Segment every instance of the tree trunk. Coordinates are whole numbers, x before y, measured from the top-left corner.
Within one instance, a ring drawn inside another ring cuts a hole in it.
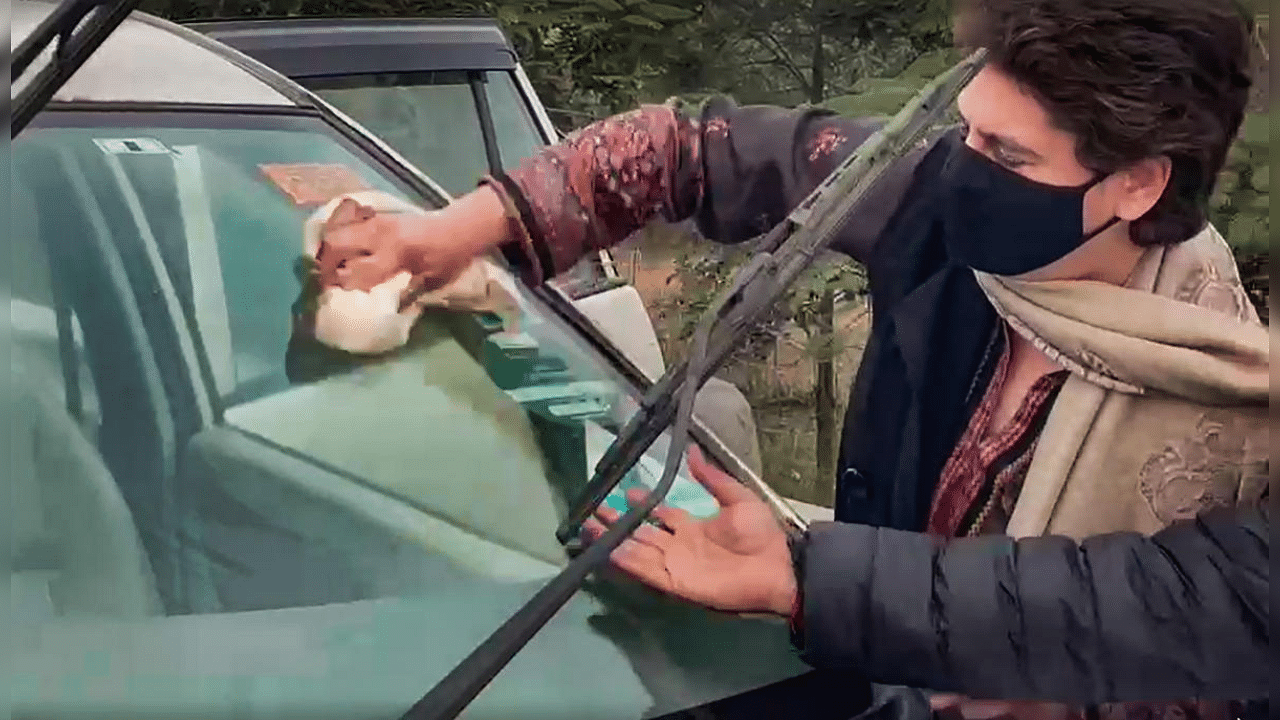
[[[817,480],[822,488],[835,477],[837,407],[836,402],[834,323],[834,290],[828,287],[824,291],[820,301],[815,324],[815,331],[818,341],[817,354],[815,360],[815,401],[814,405],[816,432],[815,443]]]
[[[817,21],[820,16],[818,10],[821,0],[813,0],[813,13],[815,22],[813,24],[814,31],[811,64],[810,102],[815,105],[822,103],[825,99],[825,55],[821,25]]]

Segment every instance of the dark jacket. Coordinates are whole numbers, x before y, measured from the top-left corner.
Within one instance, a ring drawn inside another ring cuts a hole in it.
[[[819,668],[854,669],[881,683],[921,687],[990,699],[1036,699],[1078,704],[1179,699],[1232,700],[1267,697],[1272,656],[1269,647],[1269,507],[1213,510],[1148,537],[1133,533],[1115,533],[1076,542],[1052,535],[1016,540],[1002,535],[944,541],[927,535],[857,525],[822,523],[812,526],[803,556],[803,658]]]
[[[696,117],[653,105],[594,124],[525,162],[508,176],[485,180],[509,201],[515,238],[502,251],[531,283],[566,270],[589,251],[616,244],[658,217],[671,221],[694,220],[703,236],[721,243],[743,243],[770,229],[880,126],[880,122],[839,117],[825,111],[738,105],[716,97]],[[939,229],[937,179],[950,142],[961,141],[955,133],[934,136],[891,166],[830,247],[868,266],[874,323],[853,387],[842,434],[835,507],[837,520],[914,530],[922,529],[938,478],[994,368],[999,338],[995,314],[970,272],[948,266]]]

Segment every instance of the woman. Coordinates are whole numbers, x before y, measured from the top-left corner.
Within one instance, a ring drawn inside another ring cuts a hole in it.
[[[1206,220],[1208,198],[1243,115],[1249,87],[1247,24],[1229,4],[1214,0],[989,0],[963,8],[956,31],[962,45],[987,47],[990,62],[959,97],[965,127],[939,133],[893,166],[832,245],[867,267],[874,313],[872,332],[849,400],[836,481],[836,520],[952,536],[982,534],[1087,536],[1116,531],[1151,533],[1208,507],[1252,502],[1266,485],[1269,348],[1267,334],[1243,291],[1229,249]],[[328,251],[320,269],[324,282],[363,290],[405,268],[425,282],[444,282],[477,255],[496,249],[532,283],[566,269],[587,252],[619,242],[650,221],[694,219],[702,234],[718,242],[744,242],[776,223],[875,129],[875,123],[806,110],[738,106],[720,97],[695,118],[674,107],[650,106],[591,125],[427,219],[375,217]]]

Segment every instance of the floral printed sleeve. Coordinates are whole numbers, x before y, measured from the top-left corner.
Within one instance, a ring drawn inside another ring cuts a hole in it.
[[[613,246],[656,218],[671,222],[694,218],[702,234],[716,242],[737,243],[753,238],[777,223],[878,127],[874,121],[843,118],[821,110],[736,105],[725,97],[710,100],[696,118],[673,105],[650,105],[594,123],[527,160],[511,173],[481,180],[498,192],[507,208],[512,238],[503,253],[531,284],[565,271],[588,252]],[[887,216],[853,224],[835,249],[863,258]],[[864,204],[869,213],[884,215],[897,204],[881,200]]]

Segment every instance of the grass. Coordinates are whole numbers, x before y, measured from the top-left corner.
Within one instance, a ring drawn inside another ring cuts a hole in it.
[[[755,413],[761,450],[763,476],[773,489],[785,497],[829,508],[834,500],[834,477],[818,477],[816,462],[816,427],[811,396],[767,399],[759,402],[748,395]],[[843,417],[843,406],[838,410],[837,417]]]

